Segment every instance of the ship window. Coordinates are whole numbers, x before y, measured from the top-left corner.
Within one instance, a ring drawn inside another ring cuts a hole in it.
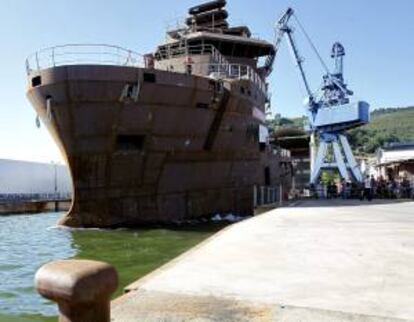
[[[35,87],[41,85],[41,76],[35,76],[37,77],[33,77],[32,80],[32,87]]]
[[[209,108],[209,105],[205,103],[200,103],[200,102],[196,104],[197,109],[198,108],[207,109]]]
[[[156,83],[156,75],[152,73],[144,73],[143,77],[144,81],[144,82],[155,83]]]
[[[251,124],[247,126],[246,131],[246,139],[251,142],[258,142],[259,140],[259,126],[255,124]]]
[[[259,150],[262,152],[266,151],[266,143],[262,142],[260,142],[259,145]]]
[[[142,150],[144,146],[145,136],[143,135],[120,135],[117,137],[116,144],[116,150],[121,151],[131,151]]]
[[[271,184],[270,168],[269,167],[265,167],[264,169],[265,185],[268,186]]]

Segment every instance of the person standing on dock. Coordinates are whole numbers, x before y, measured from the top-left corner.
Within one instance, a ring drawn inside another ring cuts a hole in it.
[[[367,175],[364,181],[364,188],[363,193],[361,196],[361,200],[364,200],[365,198],[369,201],[373,200],[372,199],[372,184],[371,179],[369,175]]]

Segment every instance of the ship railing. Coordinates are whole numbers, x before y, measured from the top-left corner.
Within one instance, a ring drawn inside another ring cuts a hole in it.
[[[121,47],[117,46],[102,44],[70,44],[51,47],[40,50],[29,56],[26,60],[26,71],[28,75],[35,73],[39,73],[41,70],[54,67],[68,65],[85,65],[90,64],[123,66],[136,67],[145,67],[145,61],[144,56],[131,50],[125,49]]]
[[[256,71],[251,66],[239,64],[230,63],[225,56],[221,54],[219,50],[214,46],[210,44],[190,45],[184,44],[176,46],[178,45],[171,46],[167,45],[158,49],[156,53],[156,59],[162,60],[167,59],[176,58],[182,56],[186,56],[190,57],[193,55],[211,55],[212,59],[212,62],[209,67],[209,74],[220,76],[218,77],[229,78],[248,79],[257,85],[267,97],[267,88],[266,84]],[[196,62],[194,65],[198,65]]]
[[[72,193],[58,192],[56,193],[0,193],[0,202],[18,202],[41,201],[45,201],[66,200],[72,200]]]
[[[283,188],[282,184],[277,185],[279,186],[275,186],[255,185],[253,187],[253,198],[254,208],[264,206],[275,205],[277,204],[282,205],[283,199]]]
[[[258,87],[263,93],[267,95],[267,85],[252,67],[247,65],[239,64],[209,64],[208,71],[209,75],[219,78],[228,78],[233,79],[246,80],[250,81],[258,86]]]
[[[156,54],[156,58],[161,60],[165,59],[169,59],[189,55],[187,56],[196,55],[204,55],[208,54],[212,55],[216,63],[223,63],[227,62],[226,58],[211,44],[191,45],[187,45],[183,44],[178,46],[171,46],[167,45],[163,47],[158,48]]]
[[[286,149],[280,148],[278,148],[274,150],[276,154],[277,154],[283,158],[291,158],[291,151]]]

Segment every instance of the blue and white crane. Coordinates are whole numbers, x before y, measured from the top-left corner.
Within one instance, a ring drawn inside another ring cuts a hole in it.
[[[319,144],[316,155],[311,152],[311,167],[310,184],[316,184],[323,169],[338,170],[342,178],[348,181],[352,179],[361,183],[363,179],[359,166],[354,157],[346,135],[347,130],[369,123],[369,104],[363,101],[350,102],[350,97],[353,93],[344,82],[343,71],[343,59],[345,55],[345,48],[337,41],[333,46],[331,56],[334,60],[335,66],[334,73],[330,72],[311,40],[297,18],[292,8],[288,8],[276,24],[275,39],[275,56],[280,46],[283,38],[286,38],[298,68],[306,90],[307,96],[306,103],[310,129],[312,138],[319,137]],[[301,57],[293,37],[294,30],[291,25],[292,17],[294,18],[299,28],[304,34],[321,63],[326,73],[323,77],[322,85],[316,92],[312,91],[306,76],[303,64],[304,60]]]

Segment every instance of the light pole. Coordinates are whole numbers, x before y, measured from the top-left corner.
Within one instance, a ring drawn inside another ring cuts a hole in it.
[[[57,199],[57,189],[58,191],[57,186],[57,163],[53,161],[50,163],[53,165],[54,171],[54,199]]]

